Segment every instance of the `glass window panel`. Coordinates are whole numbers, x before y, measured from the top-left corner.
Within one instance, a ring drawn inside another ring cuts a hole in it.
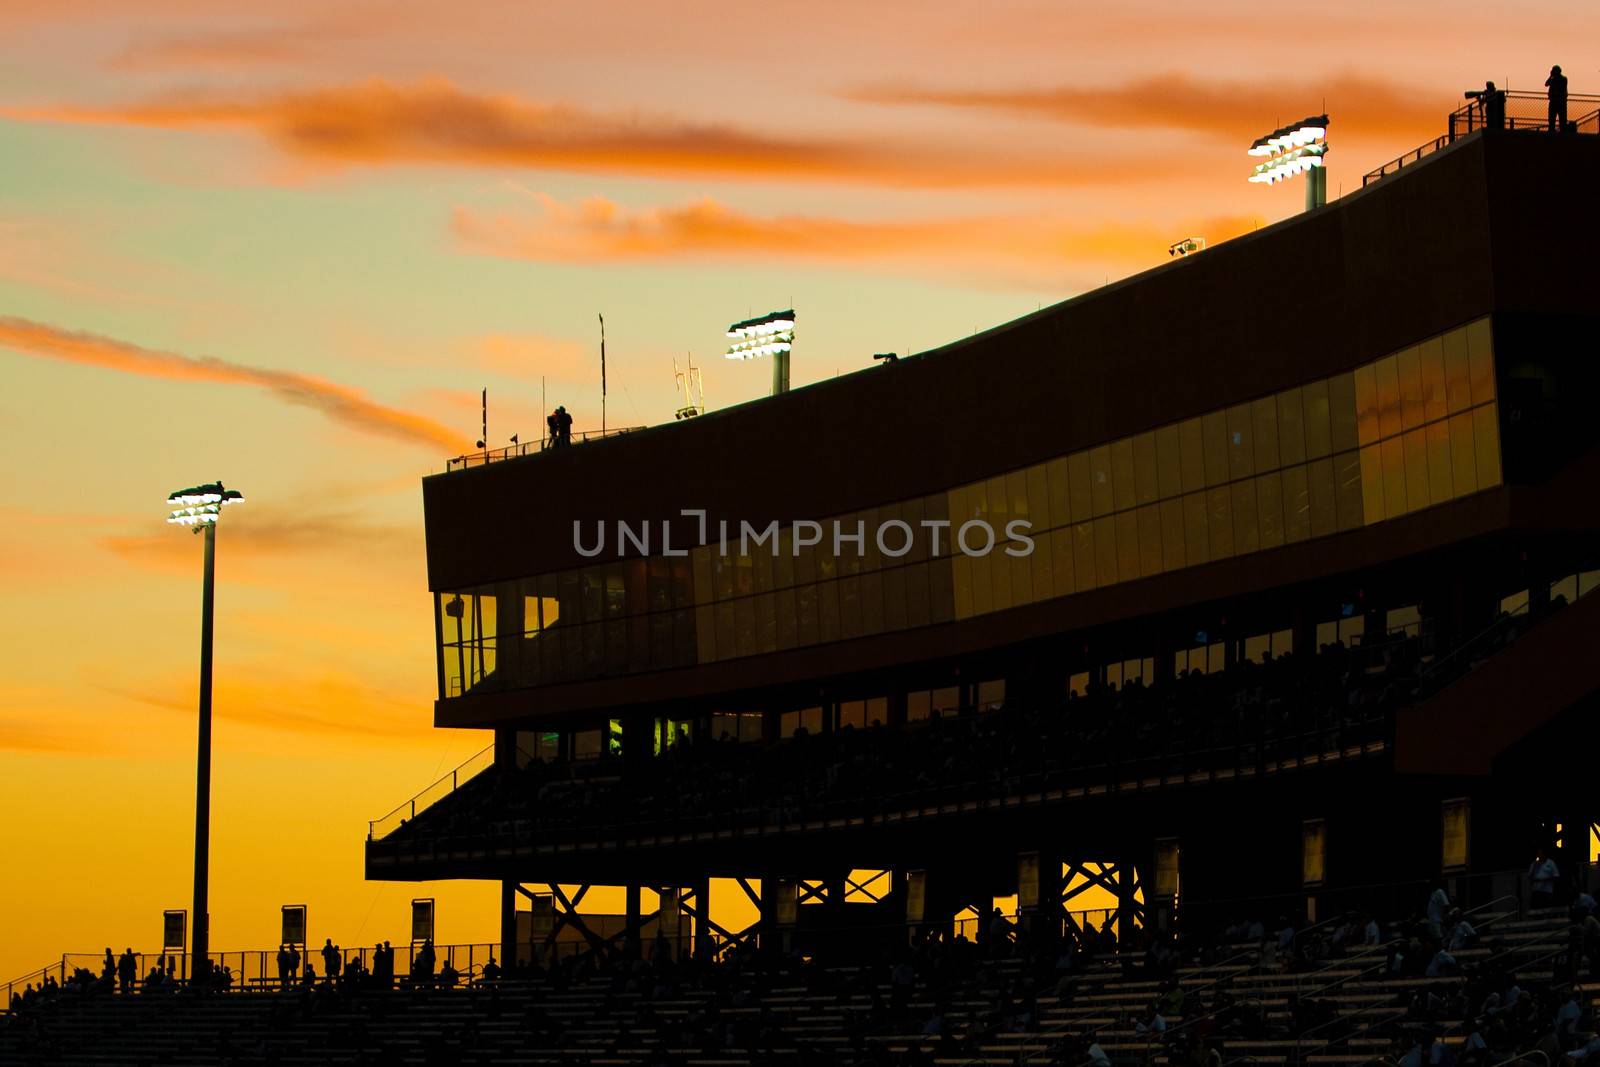
[[[1005,527],[1015,520],[1031,521],[1026,470],[1007,473],[1006,484],[1012,506],[1004,524],[995,526],[997,544],[994,553],[996,569],[1009,567],[1011,599],[1013,606],[1028,603],[1033,599],[1033,584],[1030,556],[1013,556],[1006,553],[1004,548],[1012,543]]]
[[[582,648],[581,677],[599,677],[605,669],[606,644],[605,625],[603,621],[599,623],[585,624],[582,628],[581,642]]]
[[[1102,586],[1113,584],[1118,580],[1116,532],[1114,522],[1110,517],[1096,519],[1092,525],[1094,541],[1095,570],[1097,585]]]
[[[676,609],[671,613],[673,640],[673,656],[675,665],[687,665],[694,662],[694,625],[693,614],[690,609]]]
[[[1373,363],[1376,385],[1380,436],[1385,438],[1399,434],[1404,429],[1401,413],[1397,355],[1390,355]]]
[[[1066,457],[1058,457],[1046,463],[1046,472],[1049,490],[1049,515],[1052,526],[1063,526],[1069,523],[1072,517],[1069,486],[1068,462]]]
[[[718,601],[730,600],[735,594],[736,579],[735,574],[736,568],[732,559],[714,551],[711,562],[715,595]]]
[[[1212,486],[1224,484],[1229,479],[1229,459],[1227,414],[1223,410],[1206,414],[1202,419],[1204,442],[1205,485]]]
[[[1036,530],[1031,533],[1035,544],[1032,554],[1024,561],[1029,565],[1032,589],[1031,600],[1036,601],[1046,600],[1055,595],[1054,560],[1054,537],[1050,530]]]
[[[818,607],[820,640],[825,643],[839,640],[841,635],[839,592],[838,581],[818,583]]]
[[[908,627],[928,626],[932,618],[930,606],[930,568],[937,568],[946,574],[951,574],[950,562],[947,558],[941,561],[933,561],[911,565],[905,569],[906,597],[906,615]]]
[[[1358,420],[1357,389],[1354,375],[1349,373],[1328,378],[1329,440],[1332,452],[1342,452],[1358,447]]]
[[[956,618],[961,619],[971,617],[974,613],[973,570],[971,559],[952,547],[954,554],[950,557],[951,561],[953,581],[954,607]]]
[[[882,601],[883,629],[888,632],[907,628],[906,585],[906,566],[886,568],[882,574]]]
[[[768,653],[776,651],[778,647],[778,619],[776,594],[764,593],[754,597],[756,622],[758,651]]]
[[[1184,567],[1186,563],[1183,505],[1181,498],[1162,500],[1160,507],[1160,518],[1162,561],[1162,569],[1168,571]]]
[[[798,553],[794,559],[795,573],[795,585],[801,585],[814,584],[816,580],[816,557],[815,546],[807,544],[798,539],[795,543]],[[810,531],[806,530],[806,536],[810,537]]]
[[[863,552],[866,539],[866,529],[864,521],[857,513],[840,517],[837,521],[840,535],[835,549],[833,523],[824,522],[826,540],[828,551],[836,565],[836,573],[839,577],[858,575],[863,568]],[[859,544],[854,538],[858,532],[864,536]]]
[[[1075,563],[1071,527],[1060,527],[1050,533],[1052,574],[1052,592],[1054,596],[1070,595],[1076,591],[1075,578]]]
[[[774,587],[774,562],[772,545],[765,543],[757,545],[752,542],[749,546],[754,591],[759,593],[770,592]]]
[[[1339,505],[1338,482],[1333,473],[1333,459],[1315,459],[1306,466],[1306,487],[1310,494],[1310,537],[1325,537],[1332,533],[1339,533]],[[1362,499],[1360,495],[1360,460],[1354,472],[1358,482],[1355,491],[1355,525],[1362,526]],[[1347,456],[1355,453],[1341,453]]]
[[[818,592],[814,582],[796,587],[797,643],[801,646],[812,645],[820,642],[820,608]],[[722,632],[719,617],[718,636],[719,648]]]
[[[1098,580],[1092,523],[1081,523],[1071,528],[1073,545],[1074,581],[1076,590],[1083,591],[1095,588],[1100,584]]]
[[[1125,438],[1115,442],[1110,446],[1113,496],[1113,507],[1118,511],[1134,506],[1136,501],[1136,482],[1133,438]]]
[[[1232,498],[1232,512],[1234,531],[1233,554],[1240,555],[1257,551],[1260,547],[1259,522],[1254,481],[1250,478],[1234,483],[1229,487]]]
[[[776,641],[778,649],[788,649],[796,647],[798,642],[796,611],[796,592],[791,588],[778,591],[775,595],[776,633]]]
[[[1426,429],[1427,449],[1427,469],[1429,480],[1429,503],[1434,504],[1442,503],[1452,498],[1452,465],[1448,421],[1429,423]]]
[[[647,588],[644,600],[631,602],[635,604],[647,604],[650,611],[666,610],[672,608],[672,587],[670,567],[670,560],[662,557],[652,557],[646,562],[640,562],[647,572]],[[638,606],[629,610],[641,610]]]
[[[975,555],[964,557],[970,560],[972,574],[973,602],[973,613],[981,615],[995,610],[995,580],[992,573],[991,560],[989,556]],[[957,559],[963,558],[958,549]],[[981,542],[974,542],[975,546]]]
[[[1353,453],[1342,453],[1335,457],[1335,475],[1339,494],[1338,505],[1340,530],[1381,521],[1385,518],[1385,498],[1382,460],[1379,445],[1369,445],[1360,450],[1358,459],[1352,462]],[[1356,507],[1356,494],[1359,494],[1360,506]]]
[[[1448,411],[1455,413],[1467,410],[1472,402],[1469,356],[1466,329],[1458,328],[1445,334],[1442,340],[1445,370]]]
[[[1476,406],[1494,400],[1496,396],[1492,351],[1490,319],[1483,318],[1467,325],[1465,329],[1467,340],[1472,404]]]
[[[780,530],[774,565],[774,586],[779,589],[790,588],[795,584],[795,562],[793,552],[793,527],[785,527]]]
[[[1489,404],[1475,409],[1472,413],[1474,428],[1477,483],[1479,490],[1499,485],[1501,481],[1500,454],[1497,414],[1497,405]]]
[[[881,524],[899,518],[898,504],[890,504],[872,509],[866,509],[863,513],[863,528],[864,538],[862,551],[863,555],[862,568],[864,573],[878,570],[883,566],[884,558],[878,546],[878,531]],[[899,541],[892,541],[891,547],[897,545]]]
[[[740,656],[752,655],[759,651],[756,617],[755,599],[751,596],[735,600],[736,647]]]
[[[1471,412],[1464,412],[1451,416],[1448,422],[1452,465],[1452,494],[1457,497],[1475,492],[1478,487],[1476,468],[1476,451]]]
[[[1206,490],[1210,559],[1215,560],[1231,557],[1234,553],[1234,537],[1231,493],[1225,485]]]
[[[1406,430],[1414,429],[1422,425],[1426,418],[1419,349],[1415,346],[1401,350],[1396,356],[1396,371],[1398,375],[1402,426]]]
[[[1182,489],[1185,493],[1197,491],[1205,487],[1205,456],[1203,426],[1201,418],[1193,418],[1180,423],[1178,427],[1181,453],[1181,475]]]
[[[1309,478],[1307,469],[1304,465],[1285,468],[1282,474],[1281,494],[1282,498],[1284,539],[1285,543],[1295,543],[1307,539],[1312,535]]]
[[[1039,464],[1028,468],[1024,473],[1026,481],[1026,497],[1019,511],[1018,505],[1014,503],[1013,510],[1029,520],[1034,531],[1041,532],[1053,527],[1050,495],[1048,486],[1047,465]]]
[[[1094,517],[1108,514],[1114,510],[1113,472],[1110,446],[1103,446],[1089,450],[1090,486]]]
[[[1158,498],[1158,478],[1156,436],[1154,432],[1136,435],[1132,440],[1133,463],[1136,504],[1147,504],[1155,502]]]
[[[1160,573],[1163,568],[1161,511],[1159,505],[1151,504],[1139,508],[1137,512],[1137,528],[1139,548],[1139,566],[1140,574],[1146,577]]]
[[[997,536],[996,547],[987,554],[975,559],[974,574],[975,589],[979,580],[978,576],[980,567],[988,572],[992,598],[990,610],[1004,610],[1016,605],[1012,587],[1012,571],[1009,565],[1010,560],[998,546],[1000,542]]]
[[[1119,581],[1130,581],[1140,576],[1140,545],[1136,512],[1129,511],[1116,514],[1114,518],[1117,547],[1117,575]]]
[[[1406,487],[1405,452],[1402,440],[1396,437],[1383,441],[1380,446],[1381,450],[1384,492],[1384,514],[1386,519],[1393,519],[1405,514],[1408,509],[1408,499]]]
[[[923,519],[936,522],[949,520],[949,498],[947,494],[942,493],[923,498]],[[948,547],[941,547],[941,552],[948,552]],[[931,531],[930,533],[930,552],[931,550]]]
[[[929,550],[929,535],[927,530],[921,525],[925,518],[925,502],[919,498],[902,502],[900,510],[900,517],[910,528],[912,532],[908,552],[898,560],[902,564],[913,562],[919,562],[928,558]],[[902,539],[894,539],[894,534],[890,533],[887,537],[891,546],[898,547]],[[895,561],[886,559],[886,566],[893,566]],[[941,495],[940,500],[946,499]]]
[[[1229,479],[1245,478],[1254,473],[1254,454],[1251,406],[1246,403],[1229,408],[1226,413]]]
[[[671,570],[673,590],[673,607],[678,608],[689,608],[696,602],[690,561],[683,557],[676,557],[671,560]]]
[[[1378,391],[1376,382],[1375,365],[1369,364],[1356,369],[1353,374],[1359,443],[1363,445],[1374,443],[1381,437]]]
[[[717,617],[711,605],[699,605],[694,611],[694,644],[699,657],[699,662],[706,664],[717,661]]]
[[[1282,492],[1282,478],[1275,472],[1257,477],[1255,484],[1256,503],[1259,522],[1260,547],[1264,549],[1281,546],[1285,540]]]
[[[1276,397],[1267,397],[1253,401],[1251,408],[1254,451],[1254,470],[1259,474],[1279,468],[1278,402]]]
[[[1402,438],[1406,476],[1408,510],[1415,511],[1428,506],[1431,492],[1427,460],[1427,435],[1424,429],[1419,428],[1408,431]]]
[[[1175,423],[1161,428],[1155,432],[1158,496],[1163,499],[1177,497],[1182,493],[1182,447],[1179,428]]]
[[[1306,456],[1306,449],[1302,389],[1296,388],[1279,394],[1275,397],[1279,453],[1279,461],[1284,467],[1304,463]]]
[[[1205,492],[1195,492],[1183,496],[1185,561],[1188,566],[1194,566],[1208,562],[1211,558],[1209,550],[1209,518]]]
[[[929,622],[935,624],[951,621],[953,614],[952,570],[948,559],[929,561],[927,574],[929,611]]]
[[[841,630],[841,639],[853,639],[862,635],[864,626],[860,576],[850,576],[839,580],[839,595]]]
[[[1329,384],[1326,380],[1305,385],[1301,390],[1306,448],[1306,456],[1309,460],[1331,455],[1330,401]],[[1344,379],[1351,380],[1347,374]]]
[[[1445,417],[1448,413],[1448,406],[1445,381],[1444,360],[1442,338],[1435,337],[1421,343],[1418,347],[1422,395],[1425,419],[1430,421]]]
[[[710,546],[698,546],[691,551],[695,593],[698,603],[710,602],[713,598],[715,588],[712,570],[712,557],[713,551]]]
[[[651,669],[652,651],[651,621],[660,616],[652,615],[635,615],[629,617],[626,622],[628,632],[626,645],[627,671],[636,672]],[[670,621],[665,633],[670,644]],[[664,650],[670,660],[671,651],[669,647]],[[664,666],[671,665],[664,659],[660,665]]]
[[[1090,469],[1090,458],[1088,452],[1080,452],[1068,456],[1070,504],[1071,522],[1078,523],[1088,521],[1093,515]]]
[[[927,690],[908,692],[906,699],[906,718],[908,722],[917,722],[929,718],[932,705],[932,692]]]

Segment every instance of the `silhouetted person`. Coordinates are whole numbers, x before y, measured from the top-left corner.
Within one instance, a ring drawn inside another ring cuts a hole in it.
[[[101,975],[102,979],[114,979],[117,972],[117,966],[116,959],[111,949],[107,946],[102,965]]]
[[[289,948],[289,972],[291,980],[298,976],[301,964],[301,954],[295,946],[291,945]]]
[[[1562,73],[1560,65],[1554,65],[1545,83],[1548,95],[1548,125],[1551,132],[1560,132],[1565,129],[1567,122],[1567,106],[1568,80]]]
[[[340,973],[342,961],[342,954],[338,946],[333,946],[329,937],[321,951],[324,962],[324,975],[330,979],[337,979]]]
[[[1483,108],[1486,128],[1492,130],[1504,129],[1506,93],[1498,89],[1493,81],[1486,81],[1485,86],[1481,93],[1481,100]]]
[[[559,447],[560,441],[560,421],[557,412],[552,412],[546,417],[547,431],[547,439],[551,448]]]
[[[487,963],[483,966],[481,976],[484,981],[491,982],[497,980],[500,976],[501,971],[499,966],[491,954]]]
[[[276,955],[276,960],[280,985],[287,986],[290,982],[291,977],[289,949],[287,945],[281,945]]]
[[[117,969],[122,992],[126,994],[134,991],[134,986],[137,980],[137,961],[129,946],[118,960]]]
[[[573,421],[572,417],[563,406],[558,406],[556,412],[560,444],[562,448],[571,445],[571,434]]]

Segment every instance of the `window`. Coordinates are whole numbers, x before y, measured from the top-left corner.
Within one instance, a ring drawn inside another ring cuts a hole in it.
[[[762,737],[763,714],[759,712],[718,712],[712,714],[710,734],[713,739],[744,743],[760,741]]]
[[[1469,861],[1470,801],[1464,797],[1444,801],[1441,806],[1441,867],[1444,872],[1466,871]]]
[[[1324,820],[1317,819],[1304,821],[1302,836],[1302,884],[1306,887],[1314,887],[1322,885],[1325,881],[1326,861],[1326,826]]]
[[[999,679],[980,682],[977,689],[977,706],[979,711],[987,711],[996,710],[1004,704],[1006,687],[1005,679]]]
[[[815,735],[821,732],[823,719],[822,708],[819,706],[798,710],[783,712],[780,718],[780,735],[784,738],[793,738],[802,727],[808,734]]]

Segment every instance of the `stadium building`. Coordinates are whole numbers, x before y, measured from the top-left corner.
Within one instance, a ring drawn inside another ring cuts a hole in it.
[[[368,878],[499,880],[505,959],[577,934],[592,946],[638,940],[899,938],[1014,899],[1023,923],[1048,934],[1081,924],[1085,886],[1109,899],[1119,930],[1218,921],[1262,909],[1314,919],[1335,909],[1383,907],[1377,893],[1443,876],[1465,903],[1522,891],[1511,877],[1548,844],[1568,871],[1586,868],[1597,804],[1589,784],[1600,624],[1599,457],[1600,289],[1592,199],[1600,183],[1600,137],[1507,131],[1468,133],[1320,208],[943,347],[693,419],[518,456],[470,456],[424,482],[428,570],[437,634],[437,727],[494,731],[484,758],[373,825],[365,851]],[[563,885],[627,886],[625,913],[605,922],[578,914]],[[737,878],[759,920],[730,929],[708,905],[710,878]]]

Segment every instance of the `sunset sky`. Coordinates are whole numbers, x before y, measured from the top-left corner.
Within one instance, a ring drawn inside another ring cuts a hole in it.
[[[1192,234],[1217,242],[1299,211],[1303,189],[1246,184],[1252,138],[1324,108],[1331,115],[1329,197],[1358,188],[1363,173],[1436,135],[1463,90],[1487,79],[1530,90],[1560,61],[1577,93],[1600,91],[1592,50],[1600,18],[1578,1],[1320,4],[1154,3],[706,0],[630,5],[556,0],[233,0],[0,0],[0,426],[5,446],[0,775],[7,852],[0,868],[0,982],[74,951],[157,948],[162,908],[189,906],[200,540],[163,523],[167,491],[219,477],[248,496],[219,532],[212,948],[273,945],[280,903],[309,903],[312,935],[352,945],[402,937],[409,898],[437,894],[441,941],[494,938],[495,887],[365,884],[360,873],[365,825],[488,743],[487,736],[431,729],[434,677],[418,482],[477,437],[479,389],[488,388],[491,444],[540,433],[540,381],[585,431],[600,422],[596,313],[607,316],[611,425],[671,421],[673,358],[693,352],[713,408],[762,395],[770,369],[720,359],[727,322],[779,307],[798,309],[795,385],[864,368],[875,351],[925,349],[1165,261],[1169,243]]]

